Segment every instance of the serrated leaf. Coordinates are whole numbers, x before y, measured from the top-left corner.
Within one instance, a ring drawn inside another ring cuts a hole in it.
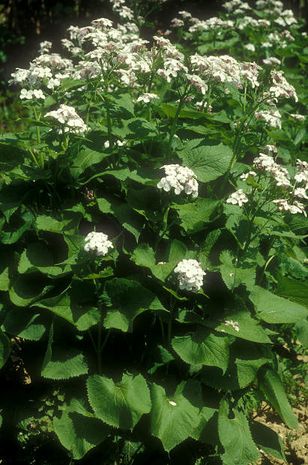
[[[268,401],[280,416],[281,418],[289,428],[297,428],[298,424],[297,418],[293,413],[285,392],[281,381],[278,375],[275,371],[268,367],[260,376],[259,383],[260,389],[263,393]]]
[[[132,331],[134,321],[138,315],[148,310],[167,311],[156,296],[137,281],[123,278],[114,278],[106,283],[105,290],[111,301],[111,308],[107,310],[106,316],[104,320],[104,325],[106,329],[113,328],[118,329],[125,332]]]
[[[187,335],[174,337],[171,342],[172,346],[175,351],[183,361],[191,365],[210,366],[215,366],[221,368],[225,372],[227,368],[229,359],[229,349],[230,341],[227,337],[214,334],[205,329],[202,328],[193,333]]]
[[[303,319],[308,315],[308,309],[299,304],[278,296],[263,288],[256,286],[250,294],[250,298],[253,303],[254,304],[259,318],[264,321],[271,324],[294,323]]]
[[[222,461],[224,465],[250,465],[256,461],[260,455],[258,450],[251,436],[248,422],[245,414],[235,409],[230,413],[228,401],[226,400],[222,400],[219,408],[218,427],[219,439],[224,449],[224,453],[222,456]]]
[[[169,397],[162,386],[153,383],[151,387],[152,408],[151,415],[151,434],[160,439],[163,445],[164,449],[168,452],[189,437],[193,437],[194,434],[199,425],[200,419],[199,414],[201,406],[197,406],[190,401],[190,393],[191,389],[186,387],[184,382],[178,386],[174,394]]]
[[[183,150],[179,152],[179,156],[185,165],[193,170],[196,175],[198,180],[202,182],[209,182],[218,178],[227,172],[232,158],[232,150],[227,146],[223,144],[215,145],[201,145],[197,146],[200,141],[202,144],[202,139],[199,141],[194,141],[187,143]]]
[[[102,442],[107,436],[109,432],[108,427],[98,420],[94,418],[92,414],[87,411],[77,399],[73,399],[69,405],[65,407],[62,411],[63,412],[60,418],[54,417],[53,422],[53,428],[60,442],[70,453],[74,459],[78,460],[84,457],[87,452]]]
[[[149,390],[146,381],[140,374],[136,376],[124,373],[120,382],[115,382],[111,379],[104,376],[96,375],[89,377],[87,384],[89,402],[95,413],[96,417],[102,420],[109,425],[118,428],[132,430],[143,415],[150,412],[151,408],[151,402]]]

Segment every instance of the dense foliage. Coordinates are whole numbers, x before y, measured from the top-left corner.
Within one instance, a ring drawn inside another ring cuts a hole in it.
[[[227,1],[222,17],[200,20],[183,11],[171,22],[172,31],[145,41],[138,32],[143,19],[121,0],[111,1],[120,23],[101,18],[84,27],[70,26],[63,56],[52,52],[52,43],[42,42],[38,57],[25,69],[16,69],[11,82],[20,86],[20,98],[24,104],[23,132],[6,134],[1,138],[0,211],[0,277],[1,307],[0,358],[3,384],[9,392],[2,406],[2,427],[9,441],[15,441],[34,464],[109,463],[138,465],[144,463],[250,465],[266,455],[284,459],[283,445],[278,435],[254,417],[261,405],[269,404],[290,429],[298,425],[282,384],[281,348],[295,339],[307,345],[307,262],[305,252],[308,169],[304,148],[306,137],[304,109],[307,102],[304,84],[308,45],[300,24],[278,0],[256,1],[256,10],[240,0]]]

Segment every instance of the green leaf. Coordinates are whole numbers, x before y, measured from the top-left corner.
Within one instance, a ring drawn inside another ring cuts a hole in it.
[[[87,168],[93,167],[112,155],[110,151],[109,153],[95,151],[88,147],[83,147],[75,154],[74,154],[72,166],[70,168],[70,172],[74,178],[78,178]]]
[[[251,425],[251,430],[254,440],[258,446],[260,448],[266,453],[280,460],[286,461],[286,456],[285,458],[283,443],[279,435],[274,430],[259,422],[253,421]]]
[[[194,233],[199,231],[203,229],[205,225],[211,222],[220,202],[212,199],[199,198],[193,202],[181,205],[173,204],[172,208],[176,210],[182,227],[188,233]]]
[[[250,314],[248,310],[241,310],[239,311],[235,311],[226,315],[224,321],[212,320],[205,320],[204,324],[218,331],[229,334],[238,338],[258,343],[265,344],[271,343],[271,341],[262,327]]]
[[[132,331],[135,318],[142,313],[149,310],[160,311],[166,311],[166,310],[159,300],[152,292],[141,285],[138,281],[121,278],[114,278],[106,283],[105,289],[107,294],[111,301],[111,308],[107,310],[107,314],[104,321],[104,325],[106,329],[113,328],[118,329],[124,332]]]
[[[305,318],[308,314],[308,309],[301,305],[273,294],[269,291],[257,286],[256,286],[249,296],[256,309],[258,317],[264,321],[271,324],[294,323]]]
[[[118,428],[132,430],[143,415],[150,412],[151,408],[151,402],[149,390],[146,382],[142,375],[133,376],[133,375],[124,373],[120,382],[115,382],[111,379],[104,376],[94,375],[90,377],[87,382],[87,386],[89,402],[95,413],[96,417],[102,420],[109,425]]]
[[[222,461],[224,465],[250,465],[259,459],[259,452],[251,436],[248,422],[245,414],[234,409],[231,414],[227,400],[222,400],[219,408],[218,427],[219,439],[224,449],[224,453],[222,456]]]
[[[77,399],[73,399],[64,409],[60,418],[54,417],[53,422],[53,428],[60,442],[71,454],[74,459],[78,460],[84,457],[87,452],[102,442],[107,436],[109,432],[108,428],[100,421],[94,418],[92,414],[87,411],[81,403]]]
[[[268,401],[280,416],[281,418],[289,428],[297,428],[298,424],[297,418],[293,413],[285,392],[281,381],[277,373],[270,368],[268,368],[260,375],[259,385],[260,389],[263,393]]]
[[[3,325],[4,330],[8,333],[15,336],[19,336],[20,338],[32,341],[36,341],[40,340],[46,331],[46,326],[42,322],[42,317],[38,314],[33,314],[33,312],[26,309],[14,308],[10,308],[7,313],[4,320]]]
[[[5,268],[0,274],[0,291],[8,291],[9,287],[9,275],[8,268]]]
[[[9,296],[11,301],[15,306],[22,307],[26,307],[37,299],[41,297],[49,291],[51,287],[43,287],[43,284],[36,278],[32,276],[20,275],[12,282],[9,291]]]
[[[287,298],[300,304],[308,308],[308,281],[301,281],[293,279],[283,276],[278,281],[277,289],[277,293],[282,297]]]
[[[202,145],[196,146],[204,141],[203,140],[194,140],[187,143],[182,151],[179,152],[179,156],[183,161],[184,165],[192,169],[196,175],[198,180],[206,183],[214,180],[226,173],[230,165],[232,158],[232,150],[223,144],[215,145]]]
[[[132,259],[136,265],[145,267],[149,269],[154,276],[163,282],[165,282],[168,277],[172,271],[174,267],[174,263],[169,263],[163,262],[156,264],[155,254],[152,248],[147,244],[140,244],[134,251],[132,255]]]
[[[82,291],[77,297],[72,300],[70,296],[66,292],[57,296],[44,299],[34,303],[32,307],[47,309],[56,315],[64,319],[76,327],[80,331],[85,331],[87,330],[98,322],[100,318],[100,312],[98,308],[90,305],[84,304],[82,298],[87,297],[87,294],[82,296]],[[87,293],[89,289],[85,282],[79,282],[80,289]],[[77,292],[74,287],[73,293]]]
[[[297,336],[298,339],[305,349],[308,349],[308,322],[306,318],[305,320],[301,320],[295,324],[295,329]]]
[[[80,352],[74,349],[69,349],[61,351],[57,349],[53,350],[53,324],[50,329],[48,343],[41,372],[41,377],[56,380],[64,380],[81,376],[88,373],[88,366],[84,355]]]
[[[168,452],[189,437],[193,437],[199,425],[200,419],[199,413],[201,408],[200,404],[196,406],[194,401],[195,399],[194,393],[191,393],[192,389],[189,385],[187,387],[184,382],[178,386],[174,394],[169,397],[162,386],[153,383],[151,387],[152,408],[151,415],[151,434],[160,439],[163,445],[164,449]],[[192,402],[190,401],[192,396]]]
[[[262,346],[239,341],[231,346],[230,359],[227,372],[222,375],[221,371],[215,368],[207,368],[202,371],[202,380],[205,384],[218,390],[222,390],[226,391],[244,389],[256,380],[258,370],[264,365],[271,362],[271,352],[265,350]]]
[[[234,259],[231,254],[228,250],[224,250],[220,255],[220,259],[221,263],[220,270],[223,280],[228,288],[229,289],[234,289],[243,284],[249,289],[255,285],[256,273],[255,268],[239,268],[234,265]]]
[[[227,368],[229,359],[229,349],[230,341],[228,337],[217,335],[205,329],[200,329],[195,332],[187,335],[174,337],[172,340],[172,346],[175,351],[183,361],[191,365],[215,366],[221,368],[225,372]]]
[[[11,347],[10,341],[6,335],[0,329],[0,368],[2,368],[6,362],[8,358],[10,353]]]

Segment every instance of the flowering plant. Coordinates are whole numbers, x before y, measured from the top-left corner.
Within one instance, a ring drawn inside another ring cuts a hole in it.
[[[123,1],[112,1],[125,23],[113,24],[108,18],[99,18],[86,27],[71,26],[63,42],[65,56],[52,52],[52,44],[45,42],[28,69],[17,69],[11,81],[21,87],[20,96],[28,113],[27,132],[2,136],[1,145],[1,257],[0,289],[4,303],[1,309],[1,362],[8,371],[17,354],[22,361],[23,380],[34,403],[30,417],[37,430],[43,427],[38,406],[56,383],[59,393],[45,417],[44,434],[60,442],[70,460],[86,464],[103,456],[107,463],[139,464],[159,459],[161,464],[201,464],[248,465],[256,462],[262,453],[284,459],[283,447],[275,432],[252,418],[262,401],[269,403],[291,429],[298,425],[280,381],[277,342],[281,325],[302,324],[308,313],[300,290],[307,273],[302,245],[305,238],[308,165],[302,160],[303,122],[298,112],[302,90],[288,81],[286,68],[276,70],[277,63],[240,59],[232,42],[208,53],[208,33],[224,34],[234,26],[234,19],[221,17],[201,22],[182,11],[174,26],[182,28],[181,46],[162,35],[154,35],[152,42],[141,38],[135,17]],[[238,30],[244,32],[256,23],[246,17],[249,5],[235,0],[225,3],[229,14],[240,15]],[[29,416],[25,394],[17,419],[18,432]],[[197,44],[198,52],[187,49],[186,35]],[[10,404],[3,412],[5,423],[15,406]],[[263,9],[259,21],[264,27],[269,21]],[[290,22],[291,15],[279,11],[278,17]],[[252,45],[258,47],[260,37],[257,33]],[[283,27],[274,19],[271,29]],[[192,23],[187,32],[184,21]],[[35,344],[41,349],[33,354]]]

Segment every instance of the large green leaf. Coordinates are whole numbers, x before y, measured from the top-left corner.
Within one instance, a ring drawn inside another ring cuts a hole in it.
[[[298,425],[297,418],[293,413],[285,392],[281,381],[278,375],[275,371],[268,367],[262,374],[261,372],[259,383],[260,389],[263,393],[268,401],[277,412],[289,428],[296,428]]]
[[[167,311],[156,296],[137,281],[132,279],[118,278],[114,278],[106,283],[105,291],[110,299],[111,303],[104,320],[104,325],[107,329],[112,328],[118,329],[125,332],[132,331],[134,321],[137,316],[148,310]]]
[[[223,375],[219,369],[212,367],[208,367],[202,371],[202,381],[207,385],[219,390],[227,391],[234,390],[244,389],[256,380],[258,370],[264,365],[270,363],[272,358],[270,350],[265,350],[262,346],[242,341],[239,341],[231,346],[230,357],[228,369]]]
[[[64,319],[68,322],[75,326],[78,330],[83,331],[87,330],[98,322],[100,318],[100,312],[98,308],[94,306],[83,304],[81,294],[77,302],[72,302],[71,296],[66,291],[65,293],[52,297],[44,299],[34,303],[32,306],[49,310],[56,315]],[[87,286],[82,281],[79,285],[84,292],[88,292]],[[76,299],[77,295],[73,289],[73,295]],[[87,293],[82,296],[85,297]]]
[[[240,268],[234,265],[235,261],[230,252],[225,250],[220,255],[220,259],[221,263],[220,270],[223,280],[228,288],[233,290],[234,289],[241,285],[245,285],[249,289],[255,285],[256,273],[255,267],[245,268]]]
[[[200,403],[196,406],[194,401],[195,399],[195,392],[191,393],[191,386],[187,386],[183,383],[177,387],[176,391],[172,396],[168,396],[162,386],[153,383],[151,387],[152,408],[151,415],[151,434],[160,439],[163,445],[164,449],[168,452],[189,437],[193,437],[200,422],[200,413],[201,407]]]
[[[251,425],[251,430],[254,440],[260,449],[261,449],[265,452],[280,460],[286,461],[286,458],[284,452],[283,442],[278,434],[272,429],[261,423],[254,421]]]
[[[73,163],[70,169],[71,175],[75,178],[79,177],[87,168],[91,168],[100,163],[105,159],[111,156],[112,152],[99,152],[92,149],[88,147],[84,146],[74,155],[73,159]]]
[[[218,427],[219,439],[224,449],[224,453],[222,456],[223,465],[252,465],[259,457],[259,452],[251,436],[248,422],[244,413],[234,409],[231,414],[229,410],[229,405],[227,400],[222,400],[219,408]]]
[[[282,297],[289,299],[298,303],[308,308],[308,281],[302,281],[289,278],[285,276],[279,279],[278,282],[277,293]]]
[[[41,373],[42,377],[55,380],[63,380],[78,377],[88,373],[88,366],[85,358],[83,354],[77,350],[73,349],[60,350],[56,347],[54,350],[53,337],[53,324],[50,329],[47,348],[43,362]]]
[[[87,452],[99,444],[107,437],[109,430],[102,422],[93,417],[93,414],[89,413],[79,400],[73,399],[70,403],[63,408],[61,418],[54,417],[53,422],[53,428],[60,442],[70,453],[73,458],[77,460],[81,459]]]
[[[250,294],[250,298],[254,304],[259,318],[268,323],[274,324],[279,323],[295,323],[308,315],[308,309],[299,304],[278,296],[260,287],[256,286]]]
[[[179,156],[182,160],[184,165],[192,169],[196,175],[198,180],[202,182],[208,182],[218,178],[227,172],[232,158],[232,150],[223,144],[215,145],[198,145],[203,139],[188,142],[185,146],[184,149],[179,152]]]
[[[124,373],[120,382],[115,382],[111,379],[104,376],[94,375],[90,377],[87,382],[87,386],[89,402],[95,413],[96,417],[102,420],[109,425],[119,428],[132,430],[143,415],[150,412],[151,408],[151,404],[150,393],[146,381],[140,374],[136,376],[126,373]]]
[[[172,208],[176,210],[182,227],[188,233],[192,233],[197,232],[203,229],[207,223],[208,223],[212,220],[215,213],[219,204],[218,200],[199,198],[193,202],[181,205],[177,204],[173,204]]]
[[[211,320],[209,319],[203,322],[208,326],[218,331],[229,334],[238,338],[239,338],[258,343],[272,343],[266,332],[258,322],[258,321],[253,318],[248,310],[241,310],[228,313],[225,317],[224,321]]]
[[[227,368],[229,359],[229,348],[230,342],[229,338],[225,336],[221,336],[202,328],[193,333],[182,336],[177,336],[172,339],[172,347],[182,360],[189,364],[194,365],[215,366],[221,368],[224,372]]]

